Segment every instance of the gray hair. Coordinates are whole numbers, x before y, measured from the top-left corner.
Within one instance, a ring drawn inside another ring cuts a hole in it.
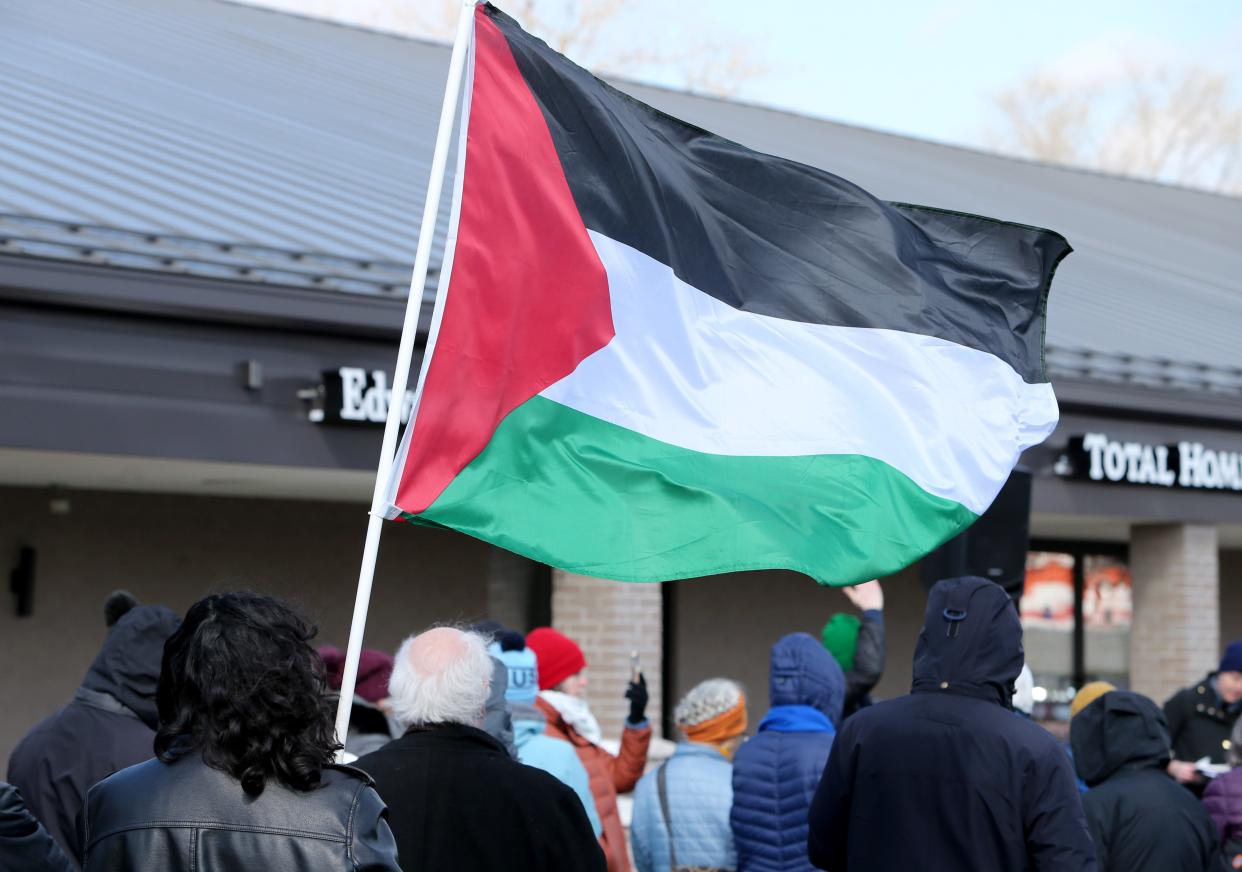
[[[442,723],[453,723],[477,726],[481,723],[491,683],[493,664],[483,637],[476,633],[454,629],[461,641],[460,650],[430,661],[415,661],[412,648],[425,633],[407,638],[398,650],[389,684],[392,715],[403,728]]]
[[[742,697],[744,691],[736,682],[722,678],[714,678],[703,681],[688,692],[677,705],[674,712],[674,722],[680,726],[692,726],[706,721],[734,708]]]

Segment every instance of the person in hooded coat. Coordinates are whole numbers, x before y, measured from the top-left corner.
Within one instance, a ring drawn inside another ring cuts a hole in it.
[[[1146,696],[1116,689],[1089,703],[1071,721],[1071,741],[1076,769],[1089,788],[1082,801],[1094,842],[1101,872],[1125,872],[1150,869],[1165,872],[1199,872],[1222,869],[1216,826],[1200,802],[1167,773],[1166,767],[1171,755],[1168,729],[1160,708]]]
[[[772,647],[770,666],[769,711],[757,727],[757,735],[740,746],[735,756],[732,776],[733,802],[730,818],[740,872],[789,872],[812,869],[807,856],[807,815],[815,788],[828,756],[842,715],[846,679],[838,663],[819,642],[804,632],[785,636]]]
[[[34,727],[19,743],[9,758],[7,781],[18,788],[31,811],[71,859],[81,862],[76,820],[91,786],[120,770],[151,758],[158,719],[155,700],[164,644],[181,622],[170,609],[160,606],[135,606],[117,620],[70,703]]]
[[[924,625],[915,650],[912,693],[865,708],[846,721],[834,745],[810,811],[808,853],[816,867],[833,872],[910,869],[951,869],[955,872],[995,872],[999,870],[1052,870],[1074,872],[1098,868],[1069,759],[1053,737],[1038,725],[1013,715],[1011,695],[1024,661],[1021,623],[1011,600],[1002,588],[986,579],[969,577],[941,581],[930,591]]]

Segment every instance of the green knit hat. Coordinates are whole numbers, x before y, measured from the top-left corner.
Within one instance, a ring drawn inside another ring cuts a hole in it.
[[[822,629],[821,636],[823,645],[835,658],[843,671],[847,672],[853,669],[860,622],[859,618],[851,614],[837,613],[832,616]]]

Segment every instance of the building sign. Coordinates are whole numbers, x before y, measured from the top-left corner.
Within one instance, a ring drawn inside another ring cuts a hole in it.
[[[322,415],[317,415],[313,409],[311,419],[330,423],[380,425],[385,423],[392,392],[387,373],[382,370],[369,370],[359,367],[342,366],[334,370],[323,371],[322,396]],[[412,390],[406,390],[401,416],[402,423],[407,422],[413,406],[414,395]]]
[[[1112,440],[1104,433],[1088,433],[1069,439],[1067,452],[1068,468],[1064,471],[1073,477],[1104,483],[1120,483],[1174,488],[1242,491],[1242,456],[1237,452],[1214,449],[1197,442],[1181,442],[1174,444],[1150,444],[1139,442]]]

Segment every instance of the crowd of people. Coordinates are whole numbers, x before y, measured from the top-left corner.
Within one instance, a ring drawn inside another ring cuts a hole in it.
[[[667,760],[652,761],[646,680],[636,671],[623,691],[630,706],[618,747],[611,752],[586,697],[587,661],[578,642],[550,626],[523,633],[492,623],[429,629],[407,638],[395,653],[363,651],[345,742],[335,736],[334,715],[345,659],[339,648],[314,646],[315,628],[290,605],[259,593],[217,593],[194,604],[183,617],[116,593],[105,603],[106,640],[69,704],[30,730],[12,753],[0,792],[0,871],[249,869],[458,870],[637,872],[941,869],[968,870],[1220,870],[1242,867],[1242,765],[1242,652],[1242,642],[1228,647],[1216,671],[1159,706],[1143,695],[1096,681],[1080,689],[1072,704],[1068,746],[1030,719],[1032,678],[1024,663],[1021,623],[1008,593],[988,580],[963,578],[941,581],[930,592],[909,694],[877,703],[871,695],[884,670],[883,594],[877,581],[845,590],[860,614],[834,614],[818,637],[792,632],[771,647],[767,711],[751,734],[746,689],[725,677],[706,678],[684,695],[672,715],[682,739]],[[617,796],[633,792],[628,830]]]

